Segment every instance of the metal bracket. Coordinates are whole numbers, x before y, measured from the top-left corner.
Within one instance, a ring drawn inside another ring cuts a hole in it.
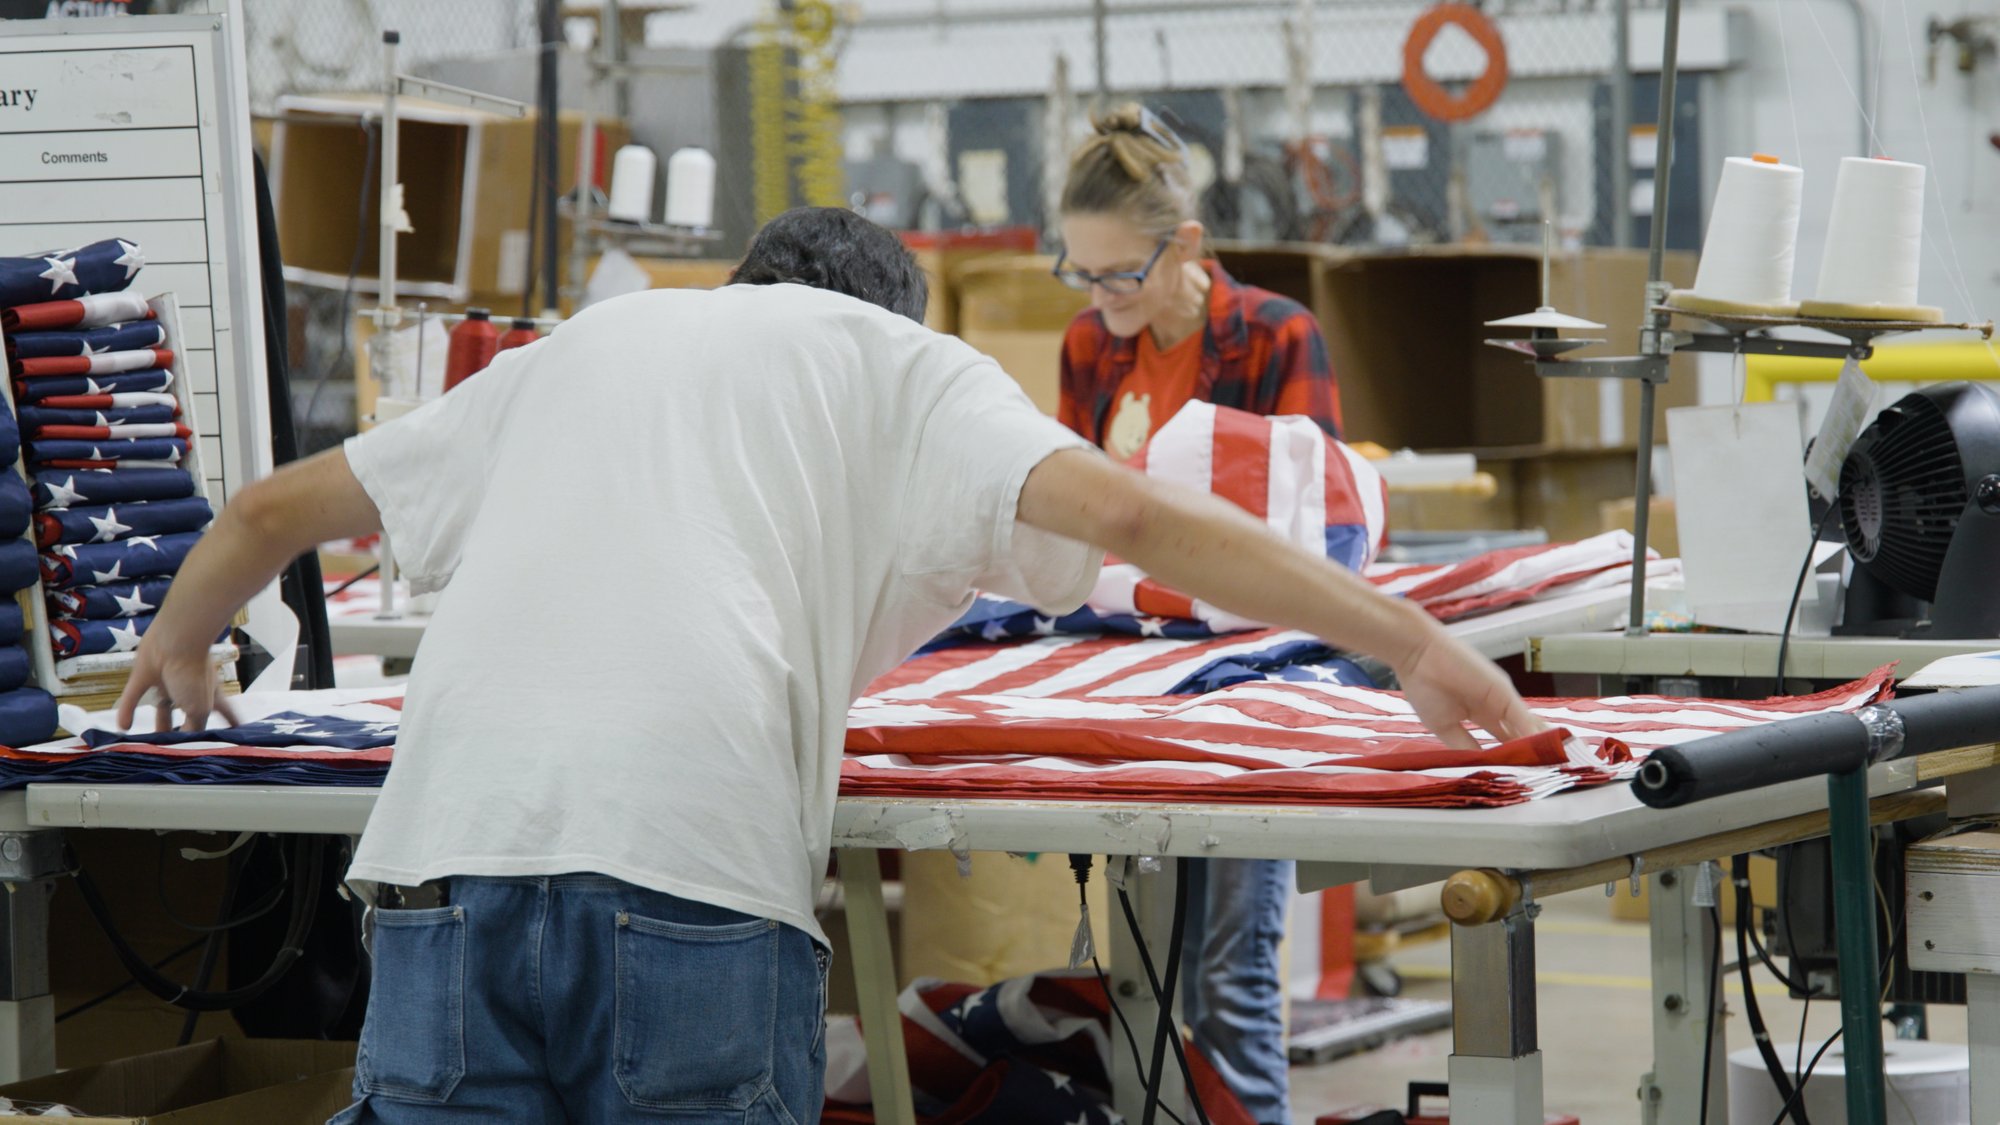
[[[0,832],[0,883],[32,882],[62,874],[66,868],[63,855],[64,841],[60,830],[44,830]]]
[[[1805,358],[1844,359],[1850,357],[1864,361],[1873,355],[1872,345],[1861,343],[1838,344],[1735,333],[1674,333],[1676,350],[1724,354],[1789,356]]]
[[[1568,360],[1540,361],[1533,364],[1536,375],[1545,378],[1586,378],[1627,379],[1644,383],[1663,384],[1669,381],[1670,374],[1666,357],[1639,356],[1632,357],[1588,358]]]

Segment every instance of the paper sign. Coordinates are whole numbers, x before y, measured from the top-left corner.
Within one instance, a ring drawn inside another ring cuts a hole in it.
[[[1850,356],[1842,368],[1831,403],[1808,455],[1806,466],[1807,481],[1822,499],[1832,500],[1837,493],[1840,471],[1845,459],[1875,408],[1880,388],[1861,370],[1857,360]]]
[[[1681,408],[1667,411],[1680,542],[1688,601],[1698,624],[1774,633],[1782,630],[1794,585],[1810,546],[1812,528],[1802,470],[1803,453],[1798,403],[1759,404]],[[1816,585],[1808,581],[1801,594],[1801,604],[1817,601]]]
[[[1382,133],[1381,143],[1384,162],[1391,170],[1420,170],[1429,166],[1428,146],[1428,135],[1422,127],[1399,126],[1385,128]]]

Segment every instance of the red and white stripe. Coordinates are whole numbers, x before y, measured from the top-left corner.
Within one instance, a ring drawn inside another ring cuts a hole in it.
[[[1631,563],[1633,542],[1631,533],[1615,530],[1576,542],[1536,545],[1493,551],[1460,563],[1370,567],[1366,575],[1378,588],[1421,604],[1435,616],[1445,621],[1546,596],[1581,591],[1594,582],[1620,583]],[[1659,560],[1658,553],[1649,550],[1648,559]],[[1649,565],[1648,576],[1657,576]]]
[[[1346,525],[1364,529],[1368,562],[1379,552],[1387,534],[1387,492],[1380,474],[1365,458],[1329,436],[1311,419],[1300,416],[1263,416],[1202,402],[1190,402],[1160,429],[1131,461],[1132,466],[1152,477],[1210,493],[1233,503],[1266,523],[1280,537],[1315,554],[1325,553],[1328,528]],[[1240,630],[1257,626],[1157,583],[1132,564],[1108,559],[1088,604],[1100,613],[1198,619],[1219,630]]]

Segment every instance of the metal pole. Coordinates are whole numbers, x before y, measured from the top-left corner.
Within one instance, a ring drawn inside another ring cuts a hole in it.
[[[1096,76],[1096,109],[1101,112],[1107,108],[1109,104],[1107,15],[1108,11],[1108,0],[1093,0],[1092,13]]]
[[[1883,1125],[1886,1111],[1880,1014],[1879,967],[1875,925],[1876,907],[1866,768],[1828,775],[1833,891],[1845,1059],[1846,1120],[1854,1125]]]
[[[1610,147],[1613,230],[1612,246],[1622,248],[1631,246],[1631,170],[1630,161],[1631,109],[1630,24],[1630,0],[1617,0],[1614,6],[1614,59],[1610,93]]]
[[[1667,0],[1657,114],[1656,152],[1650,234],[1648,281],[1640,351],[1661,365],[1661,378],[1672,349],[1668,316],[1652,311],[1668,296],[1663,276],[1675,112],[1680,0]],[[1652,379],[1641,379],[1639,409],[1639,443],[1635,473],[1634,543],[1626,636],[1640,637],[1647,633],[1644,611],[1654,429],[1655,387]]]
[[[398,31],[383,31],[384,104],[380,143],[381,165],[379,188],[379,252],[378,257],[379,305],[385,309],[393,309],[396,301],[396,283],[397,217],[400,210],[396,188],[399,175],[398,77],[397,58],[400,36]],[[377,323],[378,331],[394,325]]]
[[[556,201],[558,196],[558,74],[559,52],[562,41],[559,0],[539,0],[540,39],[537,146],[543,157],[539,163],[546,180],[534,186],[541,200],[541,292],[544,315],[556,315],[559,306],[558,229]]]

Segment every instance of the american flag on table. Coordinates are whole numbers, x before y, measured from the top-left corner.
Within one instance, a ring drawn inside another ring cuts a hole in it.
[[[1458,807],[1512,804],[1615,778],[1650,749],[1784,718],[1858,709],[1888,693],[1890,669],[1814,695],[1745,702],[1657,697],[1530,701],[1535,712],[1562,730],[1469,752],[1448,750],[1426,733],[1397,693],[1327,682],[1251,681],[1193,697],[1157,694],[1237,645],[1285,642],[1274,636],[1202,642],[1049,639],[991,650],[950,650],[918,658],[881,680],[851,710],[841,792],[850,795],[1021,799],[1069,799]],[[401,688],[238,696],[244,727],[188,735],[91,736],[0,753],[0,789],[39,780],[154,780],[377,785],[390,759]],[[65,715],[65,727],[85,729],[84,715]]]
[[[994,649],[952,649],[921,656],[876,683],[851,711],[841,791],[858,795],[1124,800],[1209,800],[1228,803],[1360,804],[1453,807],[1507,805],[1617,778],[1648,750],[1776,719],[1860,708],[1887,693],[1890,670],[1816,695],[1748,702],[1649,697],[1530,701],[1531,708],[1558,730],[1469,752],[1449,750],[1430,736],[1398,693],[1329,682],[1242,682],[1194,697],[1161,696],[1162,690],[1230,642],[1120,642],[1051,638]],[[1251,645],[1282,634],[1232,640]]]
[[[1111,1027],[1106,993],[1092,970],[1048,972],[983,987],[924,979],[912,983],[899,998],[911,1083],[919,1117],[929,1125],[1116,1125],[1123,1120],[1110,1106],[1109,1079],[1112,1050],[1126,1048]],[[872,1122],[864,1045],[853,1017],[833,1017],[827,1023],[826,1109],[821,1120],[837,1125]],[[1254,1125],[1251,1118],[1191,1042],[1185,1048],[1197,1091],[1213,1125]],[[1150,1043],[1151,1028],[1140,1031],[1142,1047]]]

